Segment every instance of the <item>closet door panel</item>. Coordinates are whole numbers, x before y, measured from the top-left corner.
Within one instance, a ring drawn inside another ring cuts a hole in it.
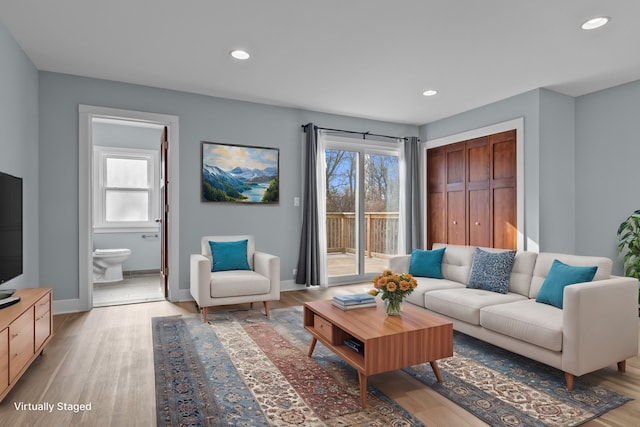
[[[449,191],[447,194],[447,243],[451,244],[462,245],[466,245],[466,229],[465,206],[465,192],[461,191]]]
[[[498,188],[493,191],[493,235],[494,247],[498,248],[513,249],[517,249],[517,223],[516,200],[516,192],[515,188]]]
[[[467,142],[467,152],[468,184],[473,183],[488,183],[490,176],[490,152],[487,137],[482,137]]]
[[[446,228],[446,212],[445,193],[441,192],[439,193],[433,193],[428,195],[428,245],[428,249],[432,249],[433,243],[447,243]]]
[[[469,191],[469,245],[487,247],[491,247],[491,243],[490,196],[490,190],[483,190]]]

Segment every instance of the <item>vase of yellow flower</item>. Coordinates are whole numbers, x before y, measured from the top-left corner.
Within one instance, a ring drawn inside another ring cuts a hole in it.
[[[381,295],[381,298],[384,302],[386,315],[400,315],[402,308],[403,299],[414,291],[417,285],[416,281],[410,274],[406,273],[399,274],[395,273],[390,270],[385,270],[380,276],[376,276],[373,280],[374,289],[368,292],[373,296]]]

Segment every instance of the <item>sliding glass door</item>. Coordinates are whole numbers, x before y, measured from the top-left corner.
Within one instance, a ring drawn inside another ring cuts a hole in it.
[[[399,148],[397,144],[385,144],[359,140],[355,142],[328,139],[326,143],[326,199],[327,271],[329,284],[352,283],[369,279],[383,271],[388,265],[388,258],[398,254],[400,197]]]

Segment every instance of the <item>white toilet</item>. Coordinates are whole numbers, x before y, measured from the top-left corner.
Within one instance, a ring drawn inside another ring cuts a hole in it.
[[[94,283],[103,283],[123,281],[122,266],[123,262],[131,255],[131,249],[96,249],[93,254],[93,279]]]

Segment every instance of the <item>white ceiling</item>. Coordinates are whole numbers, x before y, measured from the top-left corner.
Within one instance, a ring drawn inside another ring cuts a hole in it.
[[[38,69],[290,107],[416,125],[420,125],[540,87],[575,96],[640,79],[640,1],[636,0],[273,0],[0,0],[0,18]],[[580,29],[581,22],[598,15],[608,15],[612,21],[603,28],[589,32]],[[245,48],[253,56],[243,63],[227,55],[233,48]],[[422,96],[424,89],[437,89],[440,94],[429,98]]]

